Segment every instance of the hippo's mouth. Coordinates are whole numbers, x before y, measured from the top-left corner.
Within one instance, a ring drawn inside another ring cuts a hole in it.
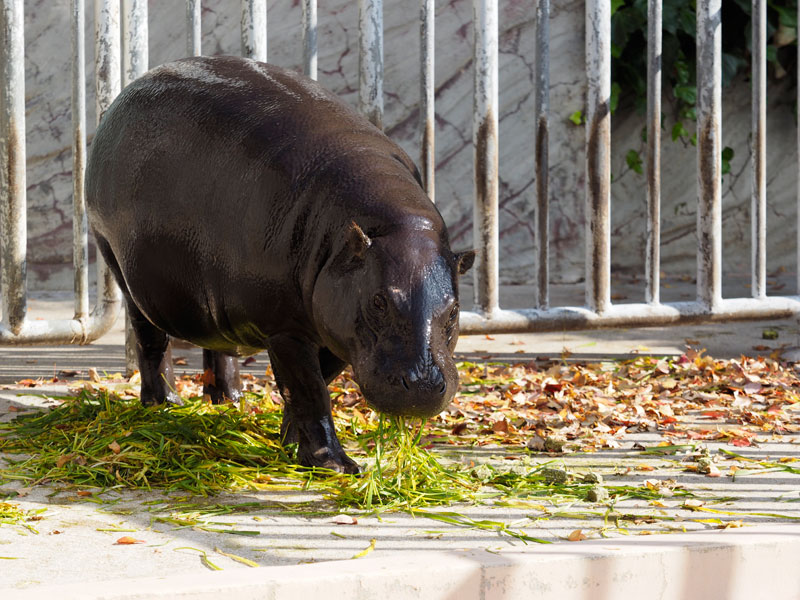
[[[451,385],[445,381],[438,383],[438,387],[418,385],[403,380],[402,376],[397,378],[396,384],[393,377],[387,377],[381,385],[374,385],[374,382],[359,380],[356,373],[356,379],[367,403],[370,407],[380,413],[395,416],[422,418],[431,418],[443,411],[450,403],[454,394],[455,385]]]

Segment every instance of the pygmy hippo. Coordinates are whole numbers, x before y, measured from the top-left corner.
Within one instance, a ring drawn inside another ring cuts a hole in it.
[[[396,415],[431,416],[444,409],[456,392],[457,372],[452,356],[458,333],[459,312],[457,278],[471,266],[475,252],[452,253],[443,219],[423,190],[418,170],[405,152],[360,115],[314,81],[272,65],[236,57],[195,57],[161,65],[126,87],[103,116],[93,141],[86,176],[86,193],[90,224],[99,250],[123,291],[136,339],[143,404],[180,402],[174,391],[169,335],[203,347],[205,392],[216,402],[241,397],[237,357],[267,349],[284,406],[282,433],[284,440],[298,443],[298,462],[353,473],[359,468],[344,452],[334,430],[327,384],[349,363],[368,403],[377,410]]]

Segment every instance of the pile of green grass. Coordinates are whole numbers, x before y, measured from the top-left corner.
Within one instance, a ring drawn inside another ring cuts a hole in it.
[[[243,410],[234,405],[210,405],[198,398],[186,400],[184,406],[143,407],[137,400],[122,400],[106,393],[93,394],[84,391],[49,410],[20,416],[9,423],[0,424],[0,452],[13,455],[0,473],[0,480],[21,480],[28,486],[44,482],[60,482],[83,487],[149,489],[157,488],[205,496],[242,489],[310,490],[324,493],[338,508],[378,511],[399,510],[418,512],[427,507],[535,497],[566,501],[585,500],[592,486],[573,480],[555,481],[547,475],[547,463],[535,465],[523,458],[514,467],[470,466],[449,462],[420,446],[425,424],[413,425],[402,420],[382,418],[355,436],[352,428],[340,427],[340,434],[351,455],[364,466],[362,474],[354,476],[297,466],[279,439],[281,412],[269,399],[250,397]],[[645,488],[607,487],[612,498],[659,497]]]
[[[188,400],[182,407],[143,407],[138,400],[120,400],[106,393],[94,394],[82,391],[79,396],[65,399],[62,404],[48,411],[21,416],[9,423],[0,424],[0,452],[25,455],[17,460],[9,459],[9,467],[0,471],[0,478],[24,480],[28,485],[46,481],[68,482],[80,486],[107,488],[119,485],[130,488],[181,490],[200,495],[206,495],[243,487],[255,487],[275,476],[295,476],[295,471],[276,434],[281,416],[274,410],[243,413],[233,405],[210,406],[199,399]]]

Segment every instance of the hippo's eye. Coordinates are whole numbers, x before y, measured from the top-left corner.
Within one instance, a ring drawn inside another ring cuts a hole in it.
[[[447,340],[447,345],[449,346],[453,343],[455,336],[455,327],[458,319],[459,313],[459,307],[457,303],[452,309],[449,316],[445,329],[445,333]]]
[[[372,305],[376,312],[380,314],[384,314],[387,310],[388,304],[386,297],[380,293],[378,293],[373,296],[372,301]]]
[[[451,311],[451,312],[448,319],[448,327],[452,327],[455,323],[459,315],[459,308],[458,304],[456,304]]]

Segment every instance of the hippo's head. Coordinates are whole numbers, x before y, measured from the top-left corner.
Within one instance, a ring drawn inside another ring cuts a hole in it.
[[[391,414],[426,417],[435,415],[447,406],[455,394],[458,378],[453,356],[459,329],[458,277],[470,268],[474,260],[474,252],[453,253],[435,228],[399,229],[392,233],[369,237],[354,222],[348,229],[343,249],[317,281],[314,296],[314,318],[325,342],[335,354],[352,364],[356,380],[370,405],[379,411]]]

